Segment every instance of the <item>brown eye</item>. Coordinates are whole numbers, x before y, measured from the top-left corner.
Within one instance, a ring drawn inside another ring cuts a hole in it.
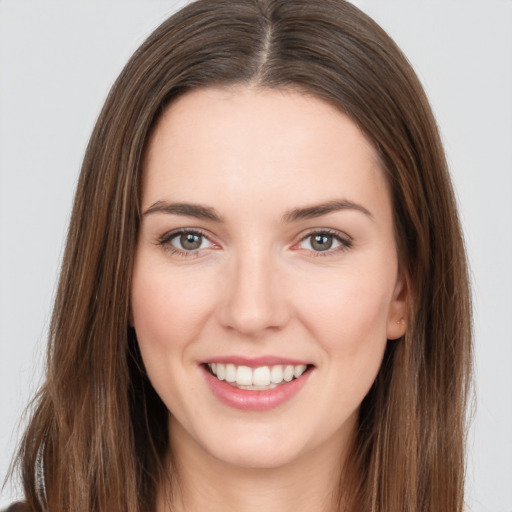
[[[193,233],[183,233],[178,237],[175,238],[179,240],[179,248],[188,251],[198,250],[201,246],[203,241],[203,236],[199,234]]]
[[[312,252],[315,256],[320,254],[327,255],[333,254],[343,250],[348,249],[352,246],[352,240],[347,236],[340,232],[336,231],[327,230],[325,231],[318,231],[310,233],[302,239],[298,246],[301,249],[305,249]]]
[[[172,255],[184,257],[187,256],[197,256],[204,255],[203,251],[210,249],[219,249],[220,247],[209,239],[208,236],[197,230],[193,229],[183,229],[164,234],[158,241],[158,245],[162,246],[165,250],[170,252]]]
[[[322,234],[311,235],[311,247],[316,251],[324,251],[328,250],[332,248],[334,239],[332,235]]]

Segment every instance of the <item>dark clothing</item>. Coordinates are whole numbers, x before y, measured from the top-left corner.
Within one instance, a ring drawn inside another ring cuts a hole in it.
[[[17,502],[12,504],[8,507],[8,508],[1,511],[0,512],[30,512],[30,511],[26,503],[21,502]]]

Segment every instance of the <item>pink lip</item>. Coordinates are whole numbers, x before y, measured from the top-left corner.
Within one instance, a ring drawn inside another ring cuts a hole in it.
[[[218,358],[210,359],[203,362],[205,364],[212,363],[233,364],[237,366],[244,365],[253,368],[264,366],[285,365],[291,365],[295,366],[302,365],[308,365],[309,363],[305,361],[274,356],[262,356],[251,358],[240,356],[224,356]]]
[[[306,383],[311,373],[311,369],[306,371],[300,377],[269,390],[249,390],[239,389],[225,382],[219,380],[207,370],[205,366],[202,366],[202,370],[208,385],[213,394],[222,402],[227,405],[234,408],[247,411],[265,411],[277,407],[293,397]]]

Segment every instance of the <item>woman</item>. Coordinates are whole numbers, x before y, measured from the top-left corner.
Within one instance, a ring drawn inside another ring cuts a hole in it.
[[[378,26],[350,4],[340,1],[195,1],[157,28],[131,59],[111,91],[91,138],[78,186],[51,329],[47,375],[18,458],[29,510],[264,510],[425,511],[463,509],[464,419],[470,368],[470,303],[463,245],[445,159],[432,114],[418,80],[400,51]]]

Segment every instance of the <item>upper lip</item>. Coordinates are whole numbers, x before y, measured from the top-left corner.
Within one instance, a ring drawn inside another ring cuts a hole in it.
[[[226,356],[213,357],[201,362],[204,364],[214,363],[229,364],[233,364],[237,366],[246,366],[252,368],[265,366],[286,365],[291,365],[295,366],[302,365],[311,365],[309,361],[298,359],[276,356],[269,356],[247,357],[236,355],[230,355]]]

